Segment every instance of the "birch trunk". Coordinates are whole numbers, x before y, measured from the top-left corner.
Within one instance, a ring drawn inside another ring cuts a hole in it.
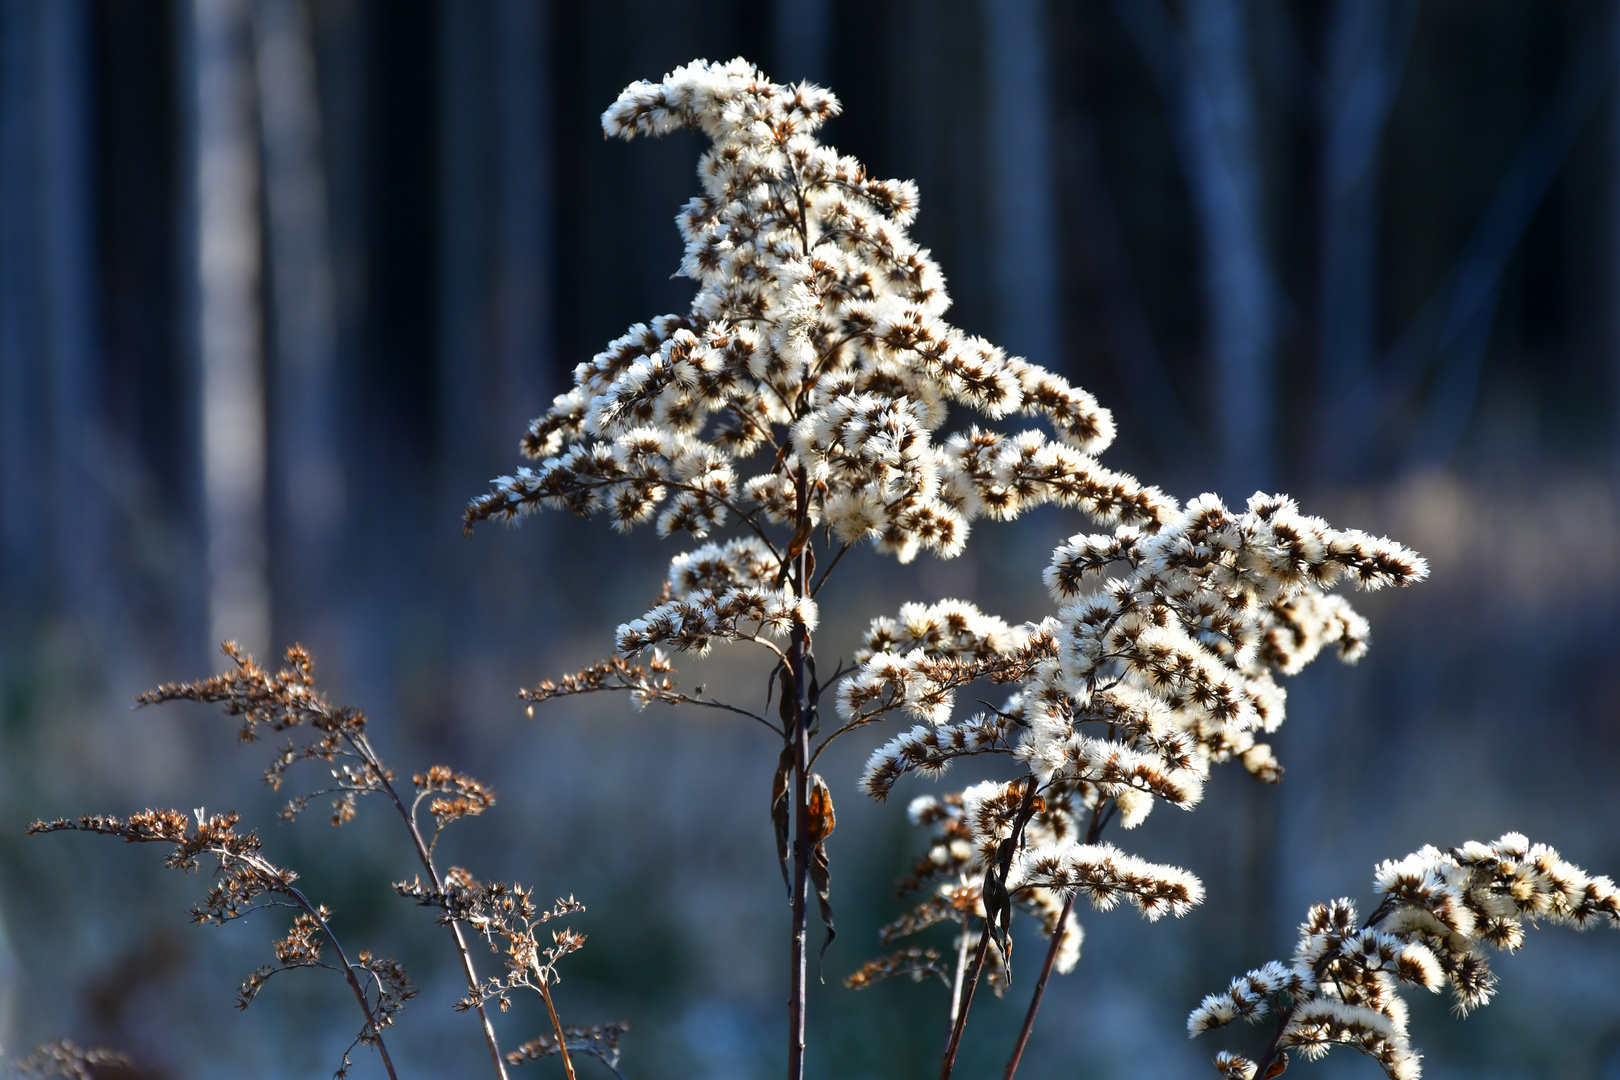
[[[247,650],[263,656],[269,647],[271,609],[265,529],[267,457],[261,298],[261,224],[259,218],[259,163],[252,68],[250,62],[251,11],[247,0],[192,0],[187,12],[191,37],[190,90],[194,126],[191,164],[195,198],[195,310],[201,409],[201,464],[208,579],[209,637],[215,642],[233,638]]]

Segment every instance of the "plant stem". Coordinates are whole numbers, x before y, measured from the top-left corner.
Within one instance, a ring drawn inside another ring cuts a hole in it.
[[[1003,1080],[1012,1080],[1020,1063],[1021,1057],[1033,1028],[1034,1021],[1043,999],[1045,987],[1053,970],[1063,937],[1065,923],[1073,908],[1076,894],[1072,891],[1067,897],[1057,921],[1058,925],[1051,942],[1016,1044],[1003,1075]]]
[[[552,1001],[545,972],[541,970],[538,981],[539,991],[546,1005],[558,1044],[559,1050],[568,1080],[577,1080],[567,1046],[565,1035]]]
[[[952,1072],[974,993],[987,958],[993,927],[993,916],[987,900],[983,921],[984,925],[973,968],[942,1062],[940,1080],[948,1080]],[[985,869],[986,886],[994,876],[1003,893],[1014,855],[1021,844],[1025,829],[1034,812],[1037,786],[1034,776],[1025,779],[1022,801],[1008,838],[1002,842],[992,865]],[[1011,938],[1005,942],[1005,958],[1006,970],[1010,976]]]
[[[1254,1075],[1257,1080],[1262,1080],[1274,1062],[1278,1053],[1280,1041],[1295,1010],[1291,1007],[1279,1016],[1279,1021],[1272,1038],[1257,1063]]]
[[[991,927],[987,918],[976,953],[971,975],[963,992],[960,1007],[957,1012],[942,1062],[940,1080],[948,1080],[952,1072],[969,1010],[979,978],[986,961],[991,937]]]
[[[362,1010],[372,1034],[376,1041],[376,1046],[390,1080],[397,1080],[397,1076],[377,1022],[371,1009],[365,990],[359,982],[345,952],[318,908],[310,902],[302,891],[291,885],[285,885],[285,892],[315,920],[337,954],[344,974]],[[266,868],[260,866],[261,872],[266,872]]]
[[[349,738],[350,743],[380,778],[383,789],[401,815],[413,841],[420,862],[428,874],[436,892],[442,895],[444,891],[442,879],[436,869],[429,846],[425,841],[415,819],[414,806],[408,808],[391,783],[388,772],[363,733]],[[481,984],[460,923],[451,919],[449,925],[462,967],[497,1075],[502,1080],[509,1080],[505,1061],[499,1049],[495,1031],[479,995]]]
[[[792,903],[788,1080],[802,1080],[805,1054],[807,971],[807,919],[808,875],[811,852],[809,810],[810,704],[807,671],[811,642],[809,630],[802,621],[795,622],[788,659],[793,687],[793,724],[790,735],[795,748],[793,777],[795,829]],[[797,475],[797,515],[804,546],[792,553],[794,585],[801,596],[809,595],[809,527],[807,478],[802,468]]]
[[[1020,1063],[1022,1054],[1032,1031],[1035,1019],[1042,1002],[1045,989],[1059,951],[1066,922],[1073,909],[1077,893],[1071,891],[1066,898],[1039,978],[1034,990],[1017,1042],[1004,1072],[1003,1080],[1012,1080]],[[1093,808],[1087,828],[1085,839],[1086,844],[1096,843],[1111,814],[1104,817],[1103,810],[1107,800],[1100,800]]]
[[[969,917],[965,912],[962,919],[962,930],[958,945],[958,954],[956,970],[952,986],[952,993],[949,1017],[949,1024],[953,1031],[960,1011],[964,979],[966,975],[969,950]]]

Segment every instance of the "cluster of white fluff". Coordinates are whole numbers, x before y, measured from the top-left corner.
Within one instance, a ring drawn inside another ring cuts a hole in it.
[[[1120,709],[1119,691],[1127,691],[1124,708],[1138,718],[1131,725],[1156,736],[1164,725],[1189,737],[1198,757],[1220,762],[1235,757],[1262,779],[1275,779],[1280,767],[1259,735],[1275,731],[1283,720],[1285,695],[1274,676],[1295,673],[1328,643],[1337,643],[1343,660],[1359,658],[1367,637],[1365,622],[1327,588],[1344,579],[1366,589],[1411,583],[1427,576],[1426,562],[1399,544],[1352,530],[1338,530],[1300,511],[1290,498],[1256,494],[1241,514],[1229,510],[1213,495],[1200,496],[1156,531],[1118,530],[1111,536],[1076,536],[1057,551],[1045,577],[1059,604],[1061,680],[1080,715],[1098,692],[1112,691],[1105,712]],[[1168,712],[1160,725],[1156,705]]]
[[[1084,844],[1070,840],[1052,844],[1028,843],[1015,857],[1007,883],[1008,891],[1037,887],[1060,891],[1077,891],[1088,897],[1097,910],[1107,910],[1126,899],[1152,922],[1165,914],[1184,915],[1204,899],[1202,882],[1182,868],[1149,862],[1124,852],[1108,843]]]
[[[1029,770],[1027,780],[978,784],[957,797],[974,852],[967,869],[981,873],[1013,833],[1023,785],[1034,783],[1044,798],[1092,810],[1086,837],[1073,827],[1043,831],[1033,819],[1019,838],[1005,886],[1010,896],[1039,895],[1061,908],[1061,897],[1083,893],[1100,910],[1128,901],[1150,919],[1187,912],[1204,897],[1199,879],[1181,868],[1150,863],[1096,840],[1096,831],[1115,816],[1127,830],[1144,820],[1158,799],[1189,810],[1199,802],[1212,764],[1236,758],[1260,780],[1277,781],[1282,770],[1262,736],[1284,720],[1284,694],[1276,677],[1295,674],[1330,645],[1350,663],[1366,650],[1367,624],[1331,587],[1345,580],[1367,589],[1419,580],[1428,572],[1422,559],[1392,541],[1330,527],[1283,497],[1257,495],[1237,514],[1208,494],[1180,509],[1165,501],[1149,514],[1116,514],[1112,533],[1074,536],[1056,551],[1044,577],[1060,609],[1055,618],[1014,628],[961,601],[906,605],[896,618],[875,619],[836,698],[846,730],[900,712],[923,722],[892,738],[869,757],[860,786],[881,800],[908,771],[936,777],[960,756],[1011,753]],[[1335,1000],[1300,1013],[1299,1033],[1353,1041],[1391,1063],[1405,1061],[1389,1024],[1351,1015]],[[1229,994],[1210,999],[1206,1024],[1257,1014],[1267,999],[1298,989],[1287,969],[1274,965],[1235,982]],[[1017,686],[1000,709],[953,720],[956,691],[978,679]],[[1244,1076],[1242,1060],[1233,1056],[1221,1066],[1229,1076]]]
[[[547,506],[608,515],[622,529],[656,518],[659,531],[706,535],[735,514],[753,526],[808,518],[845,543],[867,539],[907,561],[924,547],[948,558],[961,550],[973,517],[1007,517],[1046,501],[1082,506],[1104,521],[1158,522],[1174,503],[1092,460],[1114,437],[1111,416],[1086,392],[943,321],[949,298],[937,264],[906,235],[918,203],[913,183],[870,178],[858,162],[818,143],[815,132],[840,109],[833,95],[815,86],[774,84],[745,61],[688,63],[659,82],[631,84],[601,118],[605,133],[624,138],[697,128],[712,140],[697,169],[703,188],[677,215],[686,248],[679,272],[699,285],[689,312],[638,324],[574,372],[574,386],[533,422],[522,449],[540,463],[500,478],[468,508],[467,521],[514,517]],[[990,420],[1017,414],[1043,417],[1052,432],[1009,436],[977,429],[940,439],[949,404],[963,405]]]
[[[869,760],[860,782],[862,789],[870,794],[886,793],[905,772],[915,772],[927,777],[937,777],[956,758],[1006,751],[1010,748],[1011,721],[1004,715],[979,713],[964,721],[933,726],[918,725],[889,741],[881,754],[874,754]]]
[[[1489,1002],[1496,981],[1486,961],[1484,946],[1513,951],[1522,943],[1525,920],[1556,923],[1583,929],[1602,923],[1620,926],[1620,893],[1608,877],[1591,877],[1544,845],[1532,844],[1521,834],[1509,833],[1493,844],[1471,842],[1446,853],[1430,846],[1402,859],[1380,863],[1374,877],[1381,904],[1364,924],[1348,899],[1312,907],[1303,926],[1291,965],[1273,961],[1234,980],[1226,992],[1209,995],[1187,1019],[1192,1036],[1240,1018],[1255,1022],[1275,1006],[1282,1016],[1276,1049],[1297,1048],[1308,1057],[1319,1057],[1334,1045],[1349,1045],[1375,1058],[1393,1080],[1416,1080],[1422,1071],[1408,1035],[1406,1004],[1397,991],[1401,983],[1436,991],[1449,983],[1461,1012]],[[1223,1052],[1216,1066],[1225,1076],[1250,1080],[1259,1066],[1240,1055]]]
[[[1062,607],[1055,620],[1006,629],[964,604],[909,605],[899,618],[874,621],[858,669],[841,686],[837,702],[846,723],[875,718],[897,708],[945,729],[932,741],[910,731],[877,750],[869,760],[862,787],[880,799],[909,768],[939,772],[958,745],[962,753],[984,752],[977,719],[960,733],[949,723],[955,690],[976,677],[1021,684],[1001,712],[1016,733],[1011,748],[1042,784],[1075,784],[1089,807],[1113,799],[1127,828],[1144,820],[1157,797],[1187,809],[1198,803],[1210,764],[1235,758],[1262,780],[1275,781],[1282,769],[1260,735],[1276,730],[1284,716],[1284,693],[1275,676],[1294,674],[1331,643],[1350,662],[1366,649],[1367,625],[1342,598],[1324,591],[1341,580],[1372,588],[1420,580],[1427,572],[1424,560],[1392,541],[1332,528],[1283,497],[1256,495],[1240,515],[1206,494],[1151,529],[1122,525],[1111,534],[1073,537],[1055,552],[1045,580]]]
[[[855,655],[857,669],[839,683],[836,699],[838,714],[846,725],[859,726],[897,710],[934,725],[946,725],[954,709],[956,689],[983,678],[1002,683],[1025,680],[1039,664],[1057,660],[1056,622],[1011,626],[964,601],[948,600],[930,605],[904,604],[897,618],[875,618]],[[893,760],[909,734],[879,752]],[[889,787],[874,788],[862,781],[871,795],[884,798]],[[880,764],[876,755],[869,764],[868,775]]]
[[[914,798],[907,809],[910,822],[929,831],[929,846],[900,885],[898,893],[920,893],[922,898],[879,932],[884,946],[944,922],[959,927],[955,948],[960,952],[978,941],[985,916],[984,895],[987,872],[991,874],[995,849],[1009,834],[1023,797],[1022,786],[988,782],[942,798],[927,795]],[[1078,964],[1084,933],[1072,910],[1066,913],[1062,891],[1026,881],[1010,893],[1014,908],[1037,917],[1046,935],[1062,932],[1053,968],[1066,974]],[[1055,843],[1072,837],[1079,827],[1068,801],[1057,798],[1045,801],[1027,823],[1025,832]],[[1006,962],[994,937],[983,976],[998,995],[1008,986]]]
[[[974,604],[959,600],[944,600],[934,604],[908,603],[901,606],[897,618],[882,616],[873,620],[854,657],[856,663],[864,663],[879,654],[906,656],[918,650],[923,657],[983,660],[993,656],[1004,656],[1028,643],[1029,629],[1011,627],[1001,618],[983,613]]]
[[[666,597],[641,617],[618,626],[615,647],[624,655],[662,644],[704,655],[715,639],[736,640],[786,639],[797,623],[813,630],[819,620],[815,600],[798,594],[789,584],[775,582],[776,565],[762,541],[747,536],[719,544],[714,542],[675,557],[670,565]]]

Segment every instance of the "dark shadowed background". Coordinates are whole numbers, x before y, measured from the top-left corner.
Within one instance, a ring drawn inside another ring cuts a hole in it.
[[[825,137],[881,174],[917,179],[923,206],[914,230],[948,275],[958,324],[1067,375],[1114,409],[1122,435],[1104,459],[1178,495],[1284,489],[1336,523],[1391,534],[1430,557],[1432,581],[1367,603],[1375,642],[1356,670],[1325,660],[1293,684],[1279,789],[1222,769],[1196,815],[1162,808],[1124,842],[1200,874],[1209,899],[1174,925],[1087,911],[1084,958],[1050,993],[1021,1076],[1198,1076],[1217,1044],[1184,1038],[1186,1011],[1241,970],[1287,951],[1308,902],[1368,894],[1375,860],[1521,828],[1594,872],[1620,872],[1620,391],[1620,20],[1606,0],[1053,0],[711,0],[0,0],[0,1044],[10,1053],[58,1036],[128,1050],[151,1078],[327,1076],[356,1026],[344,988],[320,972],[279,976],[245,1015],[233,992],[283,929],[274,915],[215,931],[192,928],[184,912],[208,881],[162,870],[155,851],[72,837],[23,838],[33,817],[166,806],[241,809],[359,946],[399,954],[422,989],[391,1038],[404,1076],[480,1075],[488,1067],[443,933],[387,888],[414,867],[380,804],[337,833],[318,814],[281,826],[259,778],[269,747],[237,748],[232,723],[201,707],[130,711],[136,691],[217,670],[226,636],[267,657],[295,640],[311,646],[330,695],[368,710],[380,751],[404,775],[440,760],[493,783],[500,804],[448,836],[449,861],[586,901],[589,945],[563,968],[564,1021],[630,1019],[623,1069],[631,1079],[768,1077],[780,1071],[788,923],[768,825],[772,741],[739,722],[581,698],[524,715],[515,690],[608,653],[613,625],[644,610],[678,546],[555,515],[461,537],[459,507],[517,461],[517,435],[581,362],[631,323],[687,307],[672,213],[695,189],[696,136],[605,143],[596,119],[622,86],[696,57],[756,59],[772,77],[830,84],[846,108]],[[811,1075],[844,1078],[933,1076],[946,1008],[939,985],[884,984],[857,996],[838,981],[869,955],[915,844],[900,805],[867,805],[853,783],[874,736],[825,768],[840,808],[832,849],[840,934],[812,996]],[[1620,1078],[1620,940],[1555,930],[1500,963],[1500,1000],[1466,1021],[1425,999],[1412,1018],[1428,1077]],[[1014,620],[1051,612],[1039,576],[1053,544],[1086,524],[1073,512],[978,526],[965,557],[901,567],[865,552],[823,614],[828,654],[904,600],[963,595]],[[974,1009],[961,1075],[1000,1069],[1028,988]],[[683,677],[752,701],[763,695],[764,672],[721,654]],[[499,1023],[508,1047],[540,1032],[542,1015],[526,1001]],[[1368,1076],[1376,1067],[1343,1051],[1301,1073]]]

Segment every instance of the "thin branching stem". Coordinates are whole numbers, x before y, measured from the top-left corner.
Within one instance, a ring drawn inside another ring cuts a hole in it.
[[[970,978],[942,1060],[940,1080],[950,1080],[974,994],[986,961],[993,931],[993,914],[986,904],[984,926]],[[1036,784],[1032,776],[1025,781],[1021,804],[1008,839],[1002,842],[994,865],[986,870],[986,886],[993,876],[1004,896],[1006,880],[1010,871],[1013,857],[1022,842],[1024,831],[1035,810]],[[1010,976],[1010,938],[1006,943],[1007,970]],[[1006,897],[1005,903],[1011,904],[1011,897]]]
[[[652,700],[671,705],[694,705],[726,711],[751,719],[762,724],[779,736],[783,734],[782,729],[768,719],[756,713],[710,698],[699,697],[674,691],[649,691],[634,685],[611,685],[607,686],[595,686],[570,692],[567,696],[575,696],[588,693],[605,692],[640,692],[648,694]]]
[[[436,893],[443,894],[445,887],[433,861],[432,846],[424,840],[415,816],[419,798],[408,807],[392,784],[388,773],[363,733],[351,734],[344,728],[344,736],[374,771],[383,791],[395,806],[407,827],[421,864],[432,882]],[[448,922],[469,988],[474,998],[474,1004],[495,1069],[500,1080],[508,1080],[508,1074],[493,1025],[478,994],[481,983],[460,923],[452,919]]]
[[[819,580],[811,590],[809,595],[813,598],[817,596],[838,564],[853,545],[847,543],[842,546],[823,572]]]
[[[948,1080],[953,1069],[967,1017],[979,979],[986,961],[992,933],[990,923],[986,920],[982,931],[969,977],[965,989],[961,994],[960,1004],[955,1012],[941,1067],[940,1080]]]
[[[807,971],[807,909],[811,845],[809,811],[811,703],[809,699],[808,675],[812,645],[810,631],[802,621],[796,621],[786,662],[791,675],[793,723],[791,738],[794,749],[793,792],[795,825],[792,901],[788,1080],[803,1080],[805,1050]],[[801,466],[796,475],[796,514],[800,532],[807,540],[810,528],[807,474]],[[793,555],[794,586],[801,596],[809,594],[809,543],[804,543]]]
[[[397,1075],[365,989],[354,974],[354,966],[349,960],[340,943],[321,912],[300,889],[288,883],[279,886],[300,908],[314,919],[337,954],[345,977],[362,1011],[390,1080],[397,1080]],[[268,879],[281,877],[276,868],[251,856],[236,856],[252,866]]]
[[[1035,1019],[1043,1000],[1045,990],[1060,950],[1066,923],[1073,910],[1078,890],[1071,890],[1066,896],[1038,979],[1016,1043],[1003,1075],[1003,1080],[1013,1080],[1034,1025]],[[1092,810],[1085,836],[1085,844],[1095,844],[1113,814],[1102,813],[1109,800],[1099,800]]]
[[[970,949],[969,916],[964,912],[961,921],[961,933],[959,939],[957,961],[952,987],[949,1014],[949,1027],[953,1032],[960,1010],[964,978],[966,973]]]
[[[1064,933],[1064,926],[1074,907],[1076,893],[1069,892],[1057,920],[1057,928],[1053,935],[1014,1049],[1003,1075],[1003,1080],[1012,1080],[1016,1072],[1026,1045],[1032,1031],[1036,1015],[1040,1007],[1046,986],[1054,967]]]

